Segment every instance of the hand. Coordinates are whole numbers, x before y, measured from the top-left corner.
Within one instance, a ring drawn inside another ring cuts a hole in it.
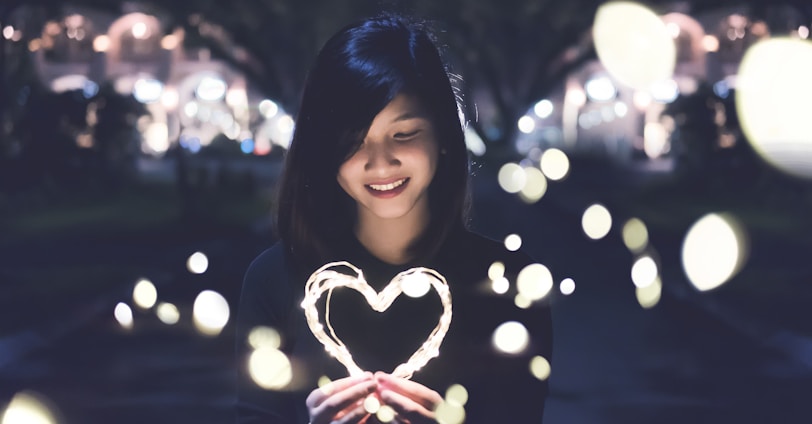
[[[411,424],[436,423],[434,412],[443,399],[438,393],[419,383],[406,379],[393,376],[379,371],[375,376],[378,386],[378,392],[382,403],[394,409],[396,413],[396,421],[400,423]]]
[[[368,372],[362,375],[348,377],[336,380],[311,392],[306,399],[306,405],[308,409],[311,424],[320,424],[335,423],[340,424],[359,423],[365,421],[368,415],[363,405],[364,398],[376,391],[377,385],[372,374]]]

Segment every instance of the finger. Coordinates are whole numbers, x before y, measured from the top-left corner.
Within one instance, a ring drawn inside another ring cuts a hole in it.
[[[361,400],[368,395],[375,392],[377,385],[374,380],[369,380],[358,383],[343,390],[335,392],[327,397],[315,407],[311,409],[311,420],[314,424],[326,420],[331,420],[341,411]]]
[[[356,424],[360,422],[365,419],[368,413],[364,407],[363,403],[350,408],[338,419],[332,422],[331,424],[335,423],[338,424]]]
[[[392,390],[384,389],[379,393],[384,404],[390,406],[396,413],[398,417],[403,418],[412,423],[427,422],[434,419],[434,412],[428,409],[419,403],[406,396]]]
[[[417,402],[425,408],[433,411],[443,400],[441,396],[435,391],[419,383],[406,379],[393,376],[382,372],[375,373],[376,381],[382,386],[406,396]]]
[[[336,380],[322,386],[312,391],[308,396],[306,400],[306,405],[311,408],[317,406],[323,402],[327,397],[336,392],[342,391],[348,388],[364,381],[370,380],[372,377],[372,373],[365,373],[360,375],[347,377]]]

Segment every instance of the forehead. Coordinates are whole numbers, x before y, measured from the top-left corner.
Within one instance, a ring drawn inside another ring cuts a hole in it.
[[[389,124],[410,119],[428,119],[428,114],[421,102],[416,96],[408,94],[402,93],[394,97],[376,116],[373,120],[372,126]]]

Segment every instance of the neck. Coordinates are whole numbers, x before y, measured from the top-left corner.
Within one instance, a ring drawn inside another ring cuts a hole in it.
[[[409,247],[422,235],[429,222],[429,215],[427,210],[422,210],[411,213],[399,218],[389,219],[380,218],[368,213],[359,212],[359,222],[355,232],[362,245],[375,256],[385,262],[392,264],[404,264],[413,258],[409,251]]]

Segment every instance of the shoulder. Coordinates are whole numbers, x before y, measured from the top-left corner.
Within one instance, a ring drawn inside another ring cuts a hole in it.
[[[257,255],[249,265],[245,273],[243,282],[244,290],[272,289],[274,283],[278,284],[288,272],[288,270],[284,243],[278,242]]]

